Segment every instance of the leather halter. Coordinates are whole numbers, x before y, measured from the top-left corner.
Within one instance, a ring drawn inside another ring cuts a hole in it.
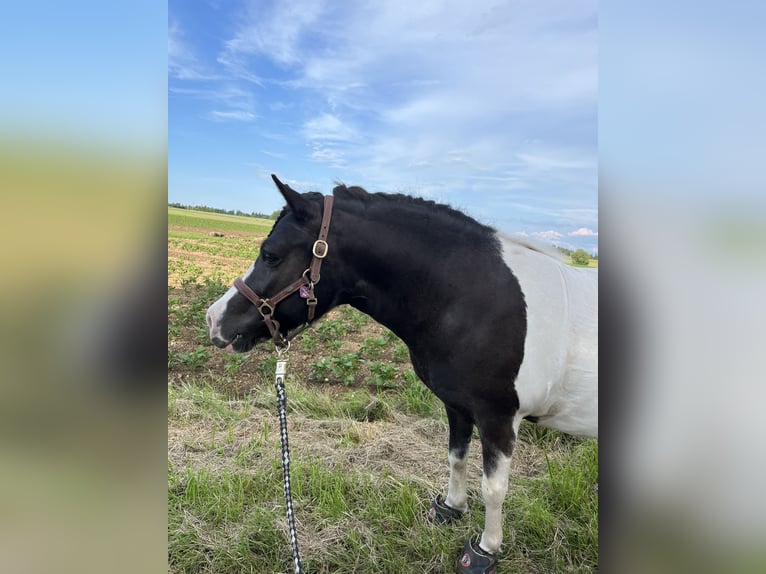
[[[254,291],[240,278],[234,279],[234,285],[240,293],[255,305],[270,332],[275,345],[279,348],[285,347],[294,337],[308,327],[313,320],[315,315],[317,300],[314,293],[314,287],[319,282],[321,265],[329,250],[327,240],[332,212],[334,196],[324,196],[324,210],[318,238],[314,243],[312,249],[312,260],[309,268],[304,271],[300,278],[291,283],[271,297],[267,298],[262,297]],[[278,304],[296,291],[300,291],[301,297],[306,299],[307,307],[307,319],[304,325],[284,337],[279,330],[280,325],[273,317],[275,309]]]

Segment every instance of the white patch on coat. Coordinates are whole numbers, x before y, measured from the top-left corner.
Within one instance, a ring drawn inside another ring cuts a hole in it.
[[[226,310],[229,300],[237,294],[238,290],[233,286],[209,307],[206,313],[206,321],[209,328],[210,339],[217,337],[222,339],[220,332],[220,321]],[[245,281],[254,270],[254,264],[252,264],[244,276]]]
[[[450,451],[448,455],[450,470],[448,493],[444,503],[450,507],[464,512],[468,510],[467,501],[467,448],[462,459],[455,452]]]
[[[489,476],[483,473],[481,486],[485,507],[485,527],[480,542],[480,546],[483,550],[495,554],[500,550],[503,538],[503,531],[502,506],[507,493],[511,466],[511,457],[498,453],[494,472]]]
[[[522,243],[501,235],[504,261],[518,279],[527,304],[527,334],[523,361],[515,384],[520,403],[519,417],[533,415],[538,417],[538,424],[572,434],[593,437],[598,436],[598,270],[571,267],[551,255],[539,252]]]

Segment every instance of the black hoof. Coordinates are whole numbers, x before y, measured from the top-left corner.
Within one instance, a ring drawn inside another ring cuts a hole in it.
[[[458,572],[461,574],[495,574],[495,568],[498,563],[497,555],[486,552],[480,548],[478,539],[474,540],[467,540],[458,560]]]
[[[462,518],[464,513],[461,511],[446,505],[441,495],[437,495],[436,499],[432,503],[431,507],[427,514],[427,518],[434,523],[443,524],[450,524]]]

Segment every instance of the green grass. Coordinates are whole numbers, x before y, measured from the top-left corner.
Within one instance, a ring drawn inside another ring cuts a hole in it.
[[[173,286],[184,286],[200,281],[205,281],[213,277],[225,278],[226,284],[246,269],[258,256],[260,240],[268,234],[274,222],[270,220],[181,209],[168,207],[168,281]],[[223,234],[223,237],[213,235],[213,233]]]
[[[441,413],[443,408],[440,402],[430,390],[420,381],[412,370],[408,370],[404,376],[405,386],[398,395],[398,404],[400,409],[404,412],[425,417],[434,417]]]
[[[312,369],[309,376],[313,381],[326,382],[332,378],[333,382],[338,382],[348,386],[354,383],[356,378],[356,373],[359,369],[361,365],[358,353],[347,353],[343,355],[335,357],[323,357],[312,363]]]
[[[324,541],[322,552],[315,557],[303,552],[305,572],[333,572],[340,573],[377,572],[444,571],[435,566],[440,562],[447,568],[454,553],[454,531],[435,529],[420,517],[420,500],[428,494],[415,483],[391,482],[366,474],[353,474],[326,468],[319,460],[295,461],[292,469],[295,505],[303,532],[299,532],[299,540],[305,547]],[[170,567],[179,572],[290,572],[291,550],[280,525],[283,520],[280,464],[274,461],[269,465],[246,474],[227,471],[214,473],[186,468],[170,471],[168,505],[172,535],[169,543]]]
[[[404,389],[379,398],[362,389],[351,390],[339,396],[288,379],[288,406],[293,452],[292,485],[307,573],[448,572],[463,541],[483,529],[483,507],[478,489],[479,476],[473,476],[469,491],[471,511],[458,526],[435,527],[422,518],[435,492],[444,489],[444,481],[431,485],[417,478],[403,477],[393,452],[391,461],[368,468],[363,464],[348,467],[343,456],[332,459],[314,456],[306,449],[304,428],[313,420],[315,425],[336,424],[339,430],[330,448],[340,453],[364,452],[364,445],[380,439],[365,425],[397,425],[397,411],[441,419],[441,405],[411,374]],[[175,428],[202,423],[206,434],[185,444],[190,454],[184,463],[170,464],[168,478],[169,548],[170,566],[176,572],[288,572],[291,553],[284,523],[281,468],[273,389],[259,385],[247,398],[233,398],[215,389],[213,380],[203,376],[180,387],[169,385],[169,422]],[[513,476],[505,508],[505,547],[500,564],[503,572],[593,572],[597,571],[598,515],[598,444],[525,424],[519,440],[545,454],[540,472],[534,477]],[[217,456],[207,464],[194,463],[194,457]],[[446,448],[443,463],[446,478]]]
[[[392,413],[392,409],[388,401],[384,398],[377,397],[362,389],[347,393],[339,397],[330,395],[319,390],[310,388],[296,387],[291,393],[288,403],[288,411],[301,413],[310,417],[320,419],[343,419],[364,422],[372,422],[382,420],[390,420]]]
[[[534,550],[532,556],[544,565],[544,571],[557,572],[584,571],[596,571],[598,567],[598,558],[596,550],[598,543],[598,500],[597,493],[598,471],[598,444],[596,440],[578,442],[566,457],[548,461],[548,478],[518,479],[518,486],[511,494],[509,504],[513,511],[517,545]]]
[[[198,228],[207,230],[244,232],[261,235],[268,233],[274,222],[270,220],[224,214],[197,211],[168,207],[168,228],[175,227]]]
[[[599,259],[590,259],[587,265],[583,265],[575,263],[570,258],[567,260],[567,264],[573,267],[586,268],[599,268],[599,263],[598,265]]]
[[[228,399],[211,385],[209,381],[202,378],[189,380],[181,386],[169,385],[168,394],[168,412],[169,419],[177,421],[202,420],[209,421],[229,422],[241,420],[248,417],[252,411],[252,405],[244,401],[233,401]]]
[[[176,249],[191,254],[192,253],[226,257],[239,257],[243,256],[249,259],[253,259],[257,258],[258,252],[258,248],[254,243],[251,246],[243,245],[242,240],[238,238],[215,238],[200,234],[190,233],[174,233],[169,234],[168,243],[170,249]],[[193,236],[194,241],[190,241]]]

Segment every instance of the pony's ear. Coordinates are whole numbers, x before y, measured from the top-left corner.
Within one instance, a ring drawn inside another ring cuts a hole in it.
[[[301,194],[294,190],[288,185],[280,181],[274,173],[271,176],[280,192],[295,215],[297,219],[302,220],[307,219],[311,212],[311,203]]]

